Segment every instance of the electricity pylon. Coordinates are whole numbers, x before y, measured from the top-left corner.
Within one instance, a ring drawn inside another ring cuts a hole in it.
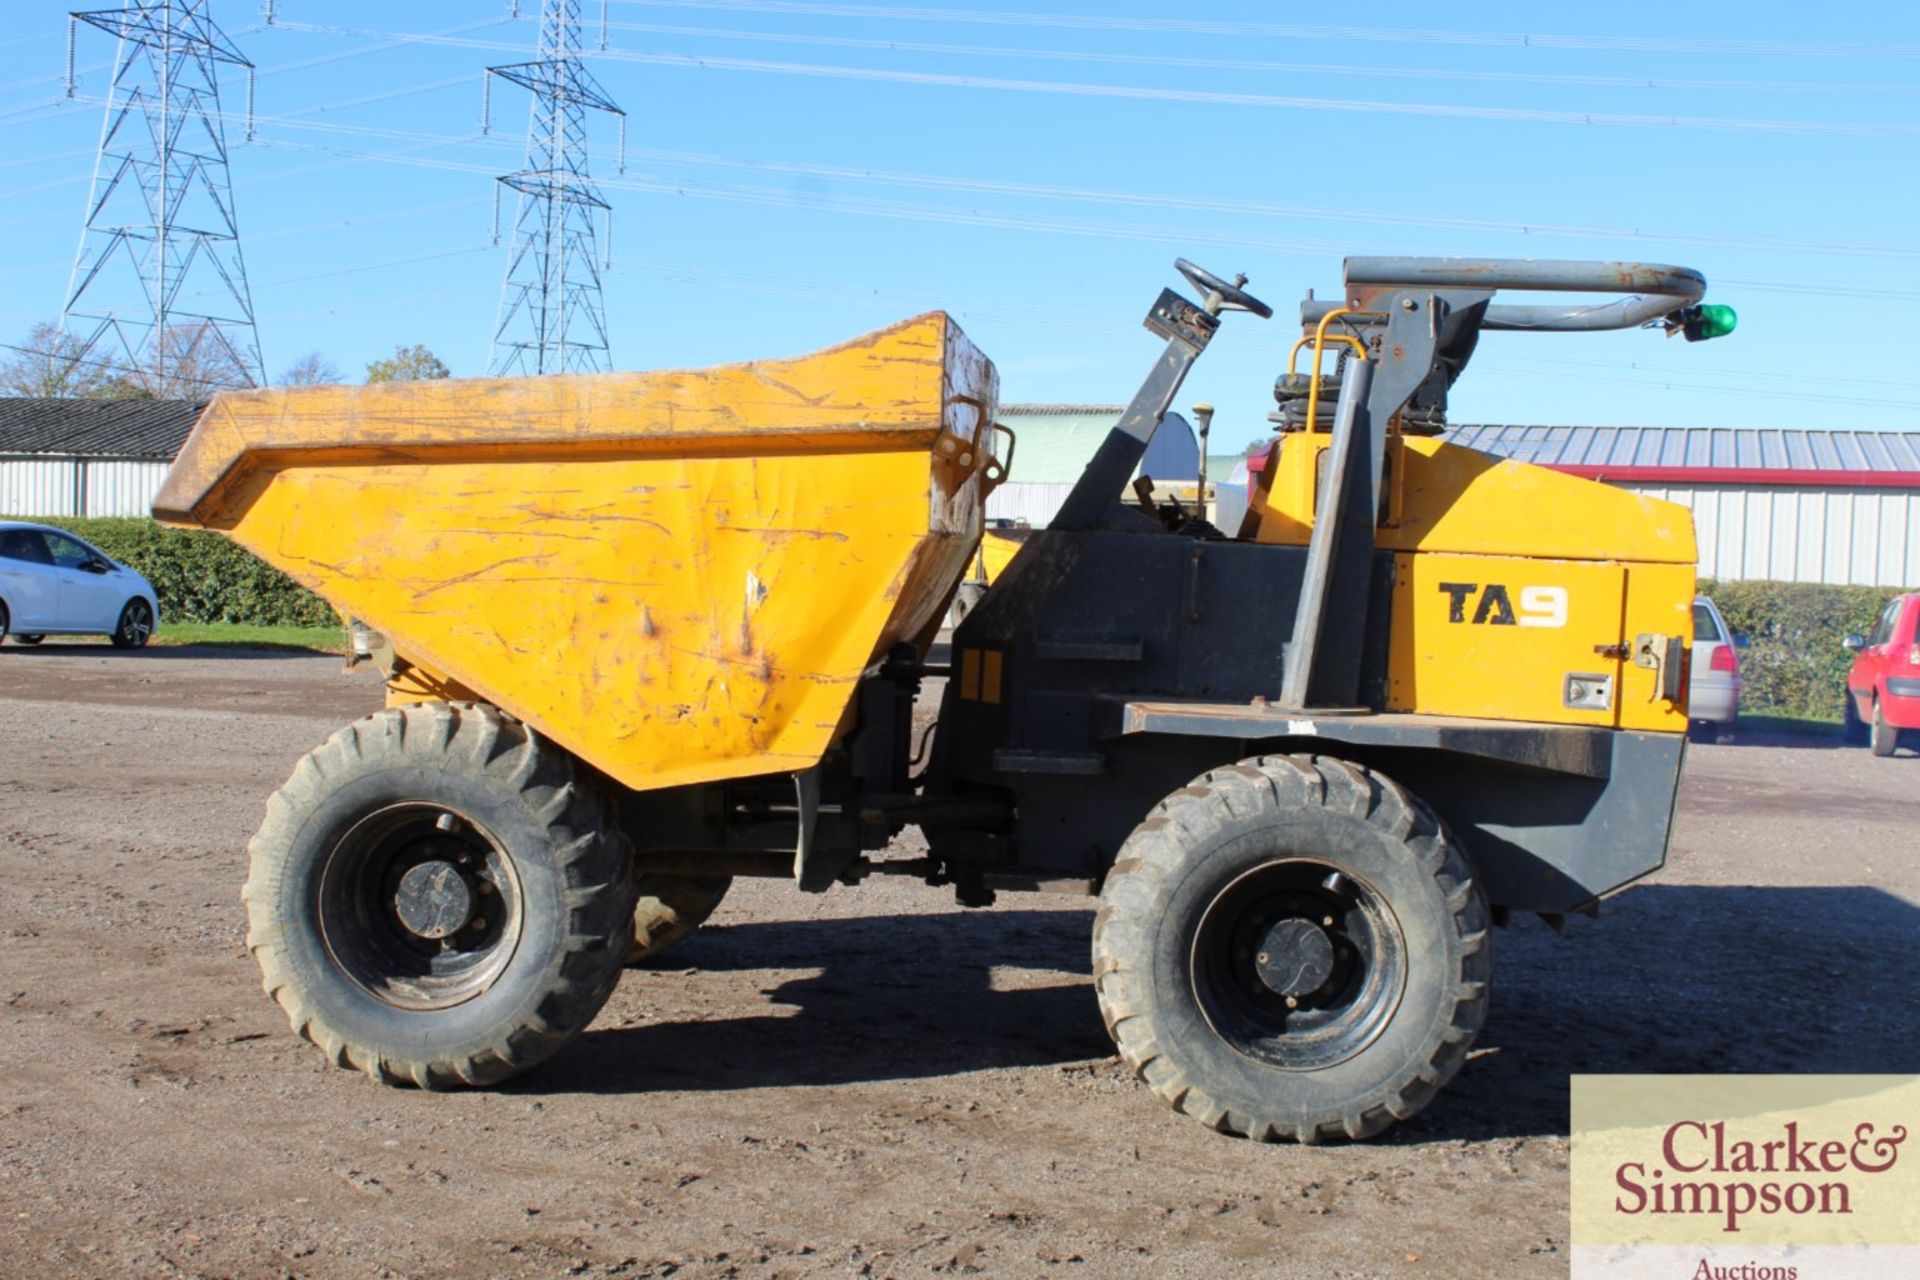
[[[585,114],[589,107],[620,117],[623,156],[625,115],[584,68],[579,51],[580,0],[543,0],[537,61],[489,68],[488,87],[495,75],[534,94],[524,168],[497,181],[517,193],[517,211],[490,364],[495,375],[601,372],[611,368],[595,227],[596,212],[605,216],[610,244],[611,208],[589,177]],[[495,190],[495,223],[497,240],[499,188]]]
[[[128,370],[135,385],[156,394],[202,395],[220,385],[246,386],[264,383],[263,364],[235,215],[218,77],[221,64],[247,69],[250,120],[253,66],[211,18],[208,0],[128,0],[122,8],[70,14],[67,93],[74,96],[74,34],[80,22],[107,32],[119,41],[83,231],[62,315],[62,326],[85,344],[87,360]]]

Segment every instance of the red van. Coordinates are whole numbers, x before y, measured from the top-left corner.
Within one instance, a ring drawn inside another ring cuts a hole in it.
[[[1868,636],[1849,635],[1844,643],[1857,654],[1848,674],[1844,714],[1849,741],[1868,742],[1876,756],[1891,756],[1899,745],[1920,746],[1920,593],[1898,596],[1885,607]]]

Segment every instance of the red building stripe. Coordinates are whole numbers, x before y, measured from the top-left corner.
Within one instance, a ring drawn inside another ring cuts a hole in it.
[[[1540,462],[1531,464],[1583,478],[1627,484],[1783,486],[1865,488],[1920,489],[1920,471],[1710,466],[1602,465]],[[1258,475],[1266,466],[1265,453],[1248,458],[1249,475]]]
[[[1541,464],[1558,471],[1590,479],[1632,484],[1850,487],[1920,489],[1920,471],[1904,471],[1712,466],[1629,466]]]

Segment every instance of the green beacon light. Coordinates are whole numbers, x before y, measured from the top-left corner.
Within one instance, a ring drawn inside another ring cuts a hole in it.
[[[1678,321],[1678,328],[1687,341],[1694,342],[1722,337],[1732,333],[1737,326],[1738,318],[1733,307],[1714,304],[1699,304],[1682,309],[1669,319]]]

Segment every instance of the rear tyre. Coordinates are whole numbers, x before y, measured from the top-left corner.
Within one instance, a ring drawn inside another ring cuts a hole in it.
[[[1850,690],[1844,693],[1843,726],[1843,740],[1852,745],[1866,745],[1869,740],[1868,726],[1859,716],[1855,697]]]
[[[152,608],[144,599],[136,598],[126,603],[110,641],[115,648],[138,649],[146,645],[154,629],[154,617]]]
[[[549,1058],[593,1019],[615,988],[630,944],[635,892],[630,845],[613,826],[607,802],[571,758],[489,706],[428,703],[382,712],[342,729],[304,758],[269,804],[266,819],[249,847],[248,943],[262,970],[265,989],[284,1009],[293,1028],[335,1062],[384,1083],[436,1088],[497,1083]]]
[[[723,900],[732,882],[731,876],[686,876],[644,872],[638,879],[638,897],[633,920],[633,945],[627,963],[635,966],[658,956],[687,937],[708,919]]]
[[[1427,807],[1387,777],[1334,757],[1262,757],[1211,771],[1160,802],[1124,844],[1105,885],[1093,937],[1093,973],[1102,1013],[1124,1061],[1174,1108],[1215,1129],[1261,1140],[1365,1139],[1418,1112],[1457,1072],[1486,1016],[1491,967],[1488,907],[1461,849]]]
[[[1718,741],[1720,726],[1715,722],[1699,720],[1693,720],[1689,722],[1687,735],[1690,742],[1697,744],[1712,744]]]
[[[1873,706],[1869,743],[1872,754],[1878,757],[1890,757],[1895,753],[1900,741],[1900,731],[1887,724],[1881,704],[1876,697]]]

